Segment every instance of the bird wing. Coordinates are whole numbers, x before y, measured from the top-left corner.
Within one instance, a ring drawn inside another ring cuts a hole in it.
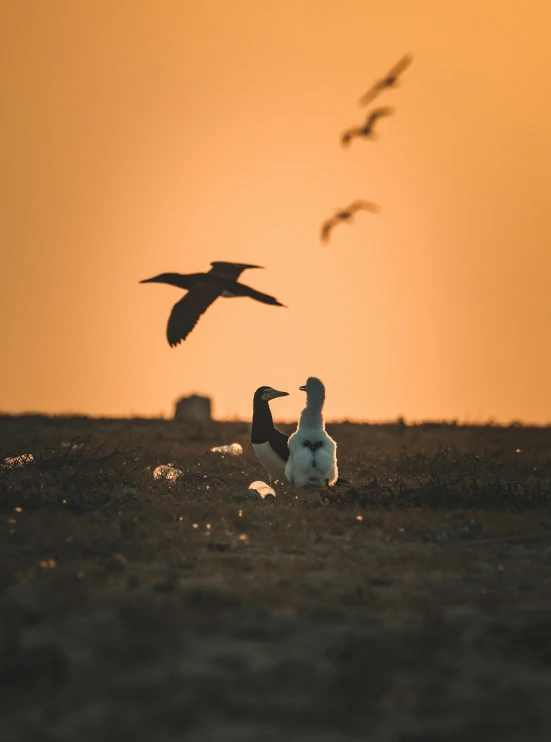
[[[341,134],[341,146],[349,146],[350,140],[354,137],[361,135],[362,129],[360,128],[352,128],[345,131]]]
[[[385,77],[385,81],[387,79],[396,77],[402,73],[412,63],[413,57],[409,54],[405,54],[402,58],[395,66],[391,68]]]
[[[289,457],[289,448],[288,444],[289,436],[278,430],[279,429],[274,428],[270,436],[270,443],[275,452],[280,456],[282,460],[287,461]]]
[[[208,308],[222,293],[223,289],[212,284],[201,283],[195,286],[179,301],[174,306],[168,321],[167,330],[167,338],[170,346],[173,347],[177,345],[186,338],[195,326],[200,317]]]
[[[321,241],[326,242],[329,240],[331,230],[334,227],[338,220],[331,218],[323,223],[321,229]]]
[[[377,81],[359,100],[358,102],[360,106],[368,105],[389,83],[388,82],[402,73],[412,62],[413,58],[410,54],[406,54],[399,62],[392,67],[382,79]]]
[[[376,109],[375,109],[369,114],[365,124],[366,127],[371,127],[375,123],[378,118],[382,117],[391,116],[394,112],[394,108],[390,107],[381,107]]]
[[[353,213],[357,211],[362,209],[373,213],[377,213],[380,211],[380,207],[375,203],[364,200],[356,200],[350,204],[347,210]]]
[[[208,273],[218,276],[234,280],[238,279],[243,271],[247,269],[262,268],[261,266],[246,264],[231,263],[231,262],[216,261],[211,263],[211,269]]]
[[[384,87],[380,81],[376,82],[364,95],[359,98],[358,105],[363,106],[367,105],[371,102],[380,94]]]

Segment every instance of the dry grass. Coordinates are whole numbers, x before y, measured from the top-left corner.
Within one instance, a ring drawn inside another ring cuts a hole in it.
[[[551,430],[541,429],[424,425],[418,427],[334,425],[328,429],[338,442],[341,474],[351,483],[330,492],[298,493],[279,485],[275,503],[250,496],[247,485],[264,476],[248,446],[248,425],[222,422],[196,429],[161,421],[118,421],[30,417],[0,419],[0,459],[32,452],[33,462],[0,468],[0,731],[3,739],[100,740],[273,740],[463,740],[467,734],[498,740],[547,740],[551,729],[551,597],[550,490]],[[177,482],[152,479],[153,468],[170,462],[185,472]],[[211,454],[210,447],[235,441],[245,446],[241,458]]]

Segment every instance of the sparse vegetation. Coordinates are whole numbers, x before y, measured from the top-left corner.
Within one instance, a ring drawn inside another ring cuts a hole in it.
[[[194,427],[158,420],[113,421],[31,417],[0,418],[0,461],[31,453],[33,458],[0,466],[0,734],[8,740],[252,740],[463,740],[467,736],[492,740],[548,740],[551,729],[551,542],[551,429],[419,425],[327,425],[338,444],[340,474],[351,483],[327,492],[298,492],[277,484],[275,501],[247,490],[252,481],[265,478],[248,444],[248,426],[241,423],[211,423]],[[154,468],[169,463],[184,473],[176,479],[153,479]],[[236,441],[243,445],[244,456],[224,456],[209,449]]]

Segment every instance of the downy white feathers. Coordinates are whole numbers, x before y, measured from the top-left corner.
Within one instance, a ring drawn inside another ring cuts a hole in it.
[[[321,380],[315,377],[309,377],[305,386],[299,388],[307,393],[307,403],[301,415],[297,430],[289,439],[289,458],[285,468],[285,476],[292,485],[299,488],[310,488],[321,487],[334,484],[338,477],[338,472],[336,454],[336,442],[326,433],[322,411],[325,398],[325,388]]]

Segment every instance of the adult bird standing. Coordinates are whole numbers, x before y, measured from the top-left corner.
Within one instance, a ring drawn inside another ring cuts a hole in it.
[[[263,467],[267,472],[271,481],[283,478],[287,461],[289,457],[288,436],[275,428],[269,404],[272,399],[284,396],[289,396],[287,392],[277,390],[269,386],[261,386],[256,391],[253,398],[253,412],[251,434],[251,444],[256,456]]]
[[[219,261],[211,262],[211,270],[204,273],[185,274],[173,273],[164,273],[151,278],[140,281],[140,283],[162,283],[172,285],[182,289],[187,289],[188,293],[174,305],[167,324],[167,337],[169,345],[173,348],[186,338],[195,326],[200,317],[218,297],[239,297],[246,296],[262,303],[278,306],[285,306],[272,296],[265,294],[237,281],[242,272],[247,269],[263,268],[260,266]]]

